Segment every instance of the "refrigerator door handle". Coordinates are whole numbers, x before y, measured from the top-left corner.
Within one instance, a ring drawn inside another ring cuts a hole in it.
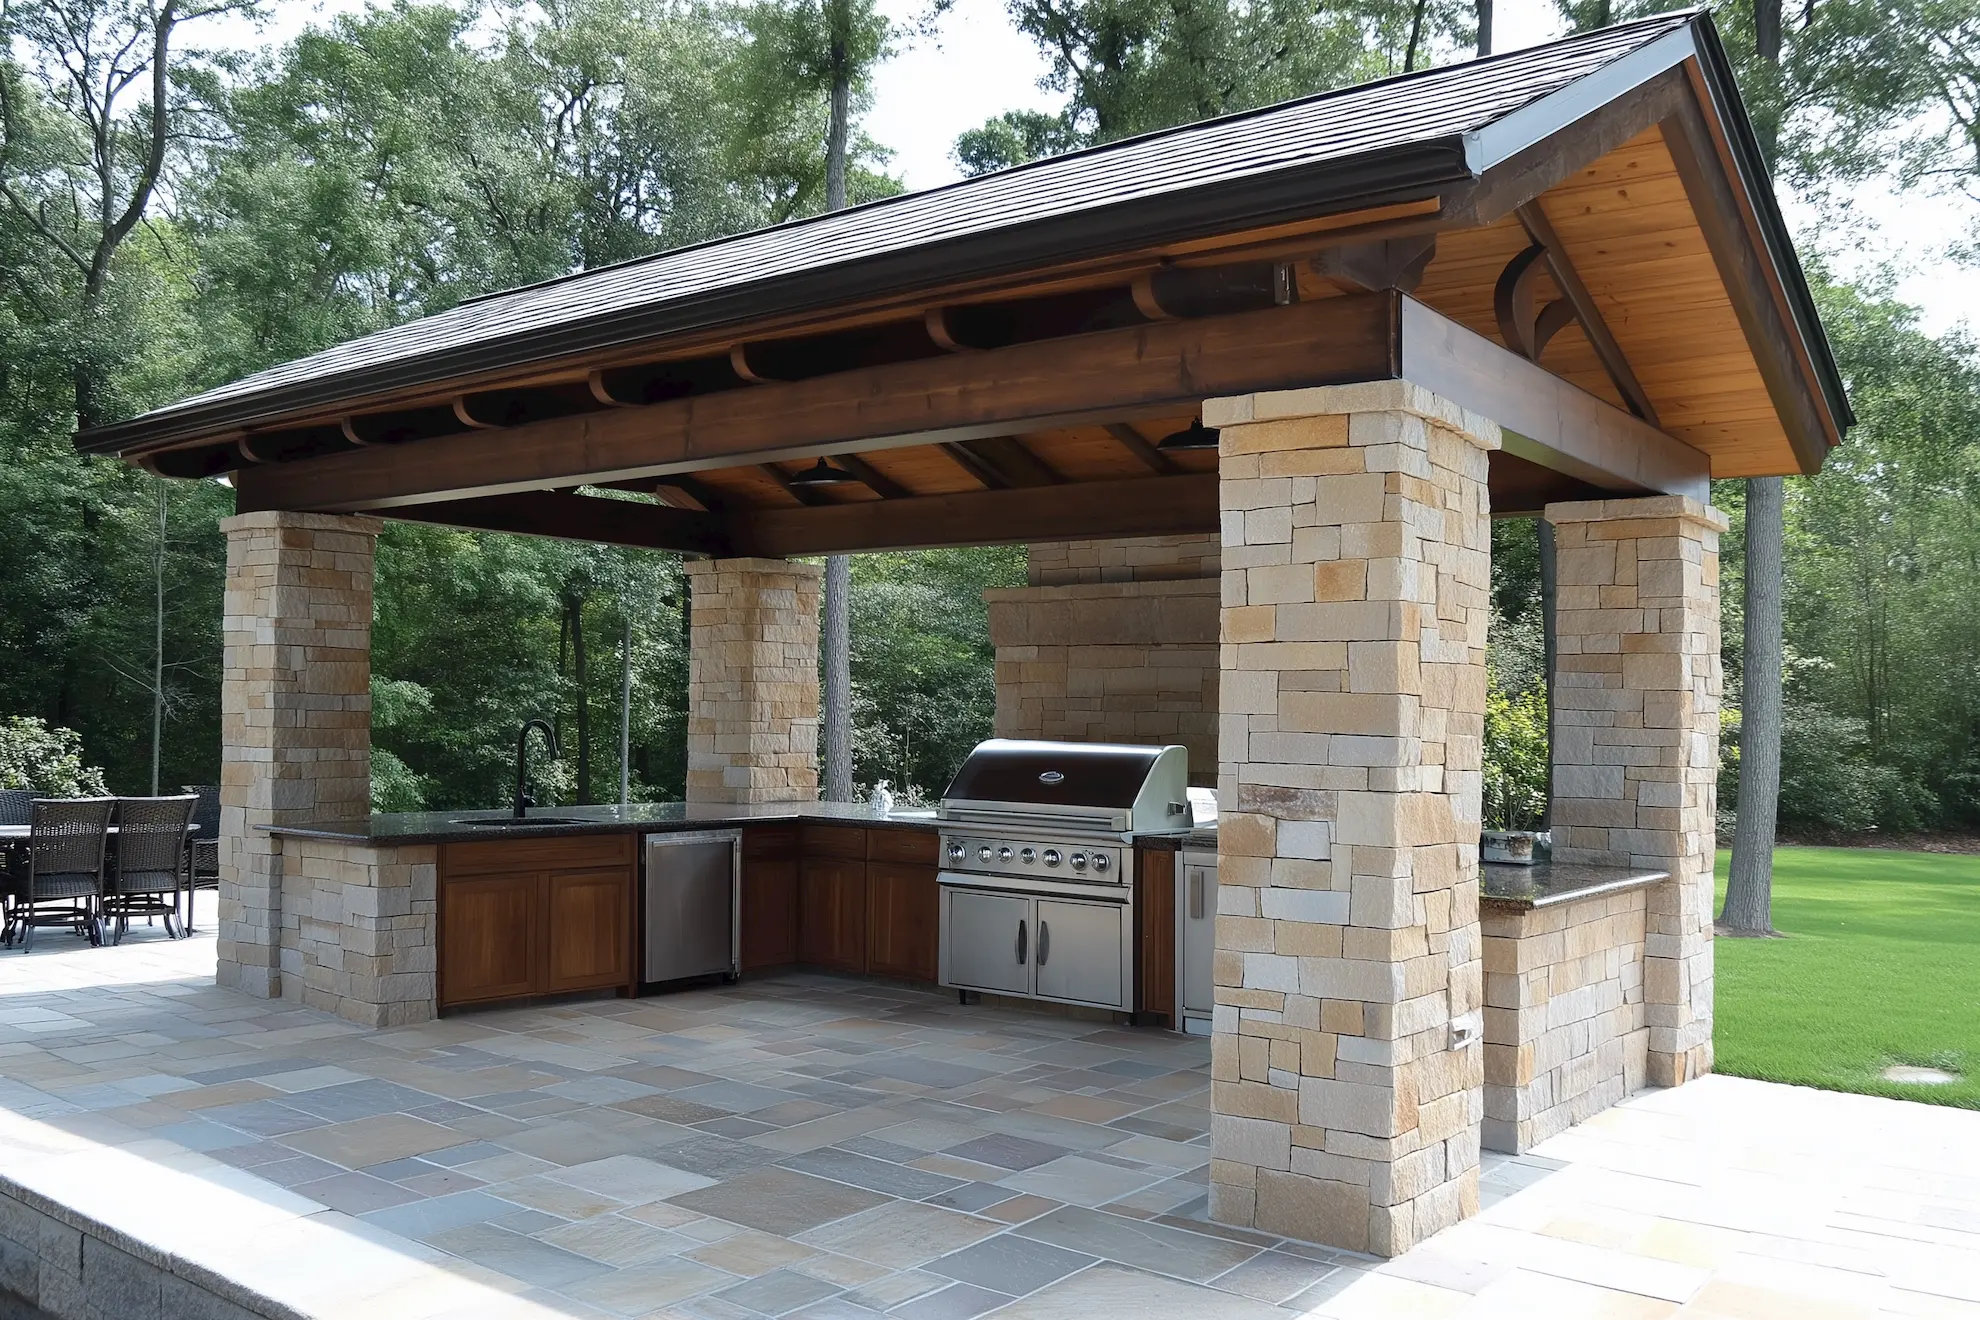
[[[1205,914],[1205,873],[1201,867],[1194,867],[1189,869],[1189,915],[1192,920],[1201,920]]]

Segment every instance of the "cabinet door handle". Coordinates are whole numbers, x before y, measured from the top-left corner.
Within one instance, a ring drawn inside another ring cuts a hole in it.
[[[1037,953],[1037,965],[1042,968],[1047,962],[1049,955],[1049,925],[1041,917]]]
[[[1191,868],[1189,872],[1189,917],[1194,920],[1201,920],[1205,914],[1205,871],[1201,868]]]
[[[1022,965],[1026,962],[1027,950],[1027,937],[1026,922],[1021,919],[1017,926],[1016,949],[1016,959],[1018,964]]]

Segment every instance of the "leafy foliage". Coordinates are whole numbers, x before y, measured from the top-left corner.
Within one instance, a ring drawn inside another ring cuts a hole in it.
[[[1494,686],[1488,688],[1484,724],[1483,820],[1488,828],[1509,830],[1537,828],[1547,811],[1550,781],[1546,696],[1544,690],[1530,688],[1512,695]]]
[[[38,718],[14,716],[0,721],[0,789],[24,789],[51,796],[103,796],[106,792],[102,769],[84,765],[82,737],[73,730],[59,727],[51,728]]]

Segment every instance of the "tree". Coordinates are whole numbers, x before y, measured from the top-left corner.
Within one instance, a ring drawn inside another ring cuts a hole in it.
[[[1069,147],[1095,144],[1411,69],[1477,40],[1470,23],[1476,12],[1467,0],[1377,0],[1309,5],[1266,3],[1233,4],[1230,0],[1008,0],[1011,17],[1051,61],[1043,85],[1068,97],[1059,116],[1003,115],[960,137],[955,155],[974,173]]]
[[[825,211],[842,210],[848,203],[848,172],[855,93],[864,95],[867,78],[886,53],[890,27],[870,0],[774,0],[755,11],[750,23],[760,74],[775,78],[797,93],[822,94],[828,107],[825,146]],[[851,564],[849,555],[827,556],[823,588],[821,642],[823,702],[824,799],[847,802],[854,797],[854,750],[850,620]]]

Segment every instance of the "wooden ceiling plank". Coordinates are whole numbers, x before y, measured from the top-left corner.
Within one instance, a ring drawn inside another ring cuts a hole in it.
[[[878,470],[874,465],[857,455],[851,454],[834,455],[832,460],[849,472],[883,500],[907,498],[912,494],[907,488]]]
[[[1524,203],[1514,211],[1531,238],[1543,248],[1550,273],[1571,307],[1584,332],[1630,409],[1653,427],[1660,425],[1655,407],[1612,334],[1598,305],[1583,283],[1538,199]]]

